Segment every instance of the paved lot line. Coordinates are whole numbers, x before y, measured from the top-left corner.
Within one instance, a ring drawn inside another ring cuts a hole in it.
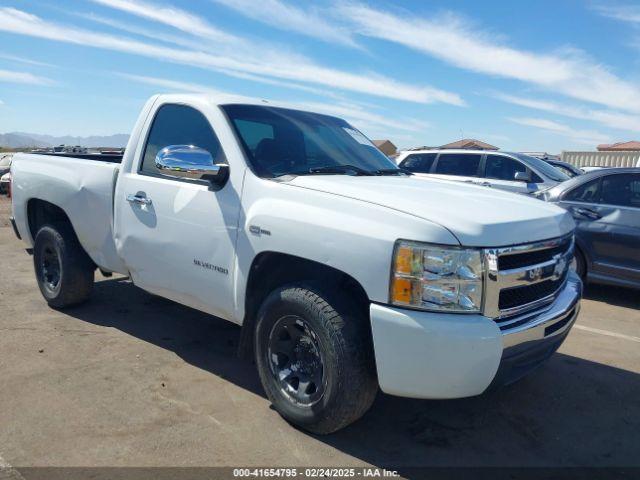
[[[590,332],[608,336],[618,338],[624,339],[636,342],[640,342],[640,337],[630,336],[618,333],[585,326],[581,325],[574,325],[573,329],[574,328]]]
[[[0,480],[25,480],[23,476],[8,463],[4,459],[0,454]]]

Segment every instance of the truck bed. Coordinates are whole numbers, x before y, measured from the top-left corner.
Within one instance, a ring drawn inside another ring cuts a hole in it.
[[[62,209],[68,216],[81,244],[95,263],[104,270],[127,274],[126,269],[117,255],[113,234],[113,199],[115,184],[120,166],[114,159],[97,158],[87,159],[82,156],[31,154],[16,154],[13,159],[12,171],[13,185],[13,213],[19,233],[26,242],[33,246],[35,232],[31,232],[29,227],[28,210],[29,202],[40,200],[48,202]]]
[[[59,153],[37,152],[33,152],[30,154],[37,155],[44,155],[53,157],[76,158],[74,159],[92,160],[111,163],[121,163],[124,154],[115,154],[89,153],[85,154],[73,153]]]

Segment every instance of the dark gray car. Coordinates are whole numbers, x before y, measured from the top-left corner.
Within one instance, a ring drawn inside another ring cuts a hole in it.
[[[546,191],[540,192],[537,196],[547,201],[556,203],[569,211],[576,222],[576,268],[582,277],[591,281],[631,287],[640,288],[640,168],[608,168],[590,172],[573,178]]]

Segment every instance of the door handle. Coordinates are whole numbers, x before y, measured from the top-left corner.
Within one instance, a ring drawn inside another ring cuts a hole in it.
[[[487,187],[492,187],[492,184],[489,182],[481,182],[480,185]]]
[[[600,214],[592,210],[585,208],[574,208],[574,211],[576,214],[592,220],[596,220],[601,218]]]
[[[126,200],[131,203],[134,203],[140,205],[150,205],[152,204],[152,200],[144,196],[138,194],[134,195],[133,194],[129,194],[126,196]]]

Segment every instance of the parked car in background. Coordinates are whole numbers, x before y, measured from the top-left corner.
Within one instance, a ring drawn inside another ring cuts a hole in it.
[[[608,168],[612,168],[613,167],[599,166],[584,166],[580,168],[583,173],[586,173],[599,170]]]
[[[547,163],[558,169],[570,178],[580,175],[584,173],[581,169],[569,163],[560,160],[550,159],[544,159]]]
[[[417,175],[465,182],[525,194],[530,194],[540,190],[545,190],[569,179],[567,175],[538,158],[524,154],[493,151],[471,150],[419,150],[402,152],[396,160],[400,167]]]
[[[9,195],[10,193],[11,176],[11,172],[8,172],[1,176],[0,177],[0,194],[5,194]]]
[[[11,164],[13,155],[13,153],[9,153],[11,154],[0,154],[0,177],[1,177],[10,171]]]
[[[538,195],[541,199],[559,204],[570,212],[577,224],[575,266],[578,273],[585,279],[596,282],[640,288],[640,168],[606,168],[583,174]]]
[[[47,303],[59,309],[89,300],[96,269],[128,275],[137,287],[241,325],[240,350],[253,355],[262,384],[275,409],[289,421],[315,433],[332,433],[365,414],[380,388],[388,394],[416,398],[461,398],[480,394],[490,387],[515,381],[545,361],[563,342],[579,313],[582,282],[568,266],[573,254],[574,221],[565,210],[532,198],[458,182],[419,179],[402,171],[356,129],[340,118],[267,104],[198,94],[153,96],[140,113],[121,163],[63,155],[18,154],[13,163],[12,225],[33,252],[37,283]]]

